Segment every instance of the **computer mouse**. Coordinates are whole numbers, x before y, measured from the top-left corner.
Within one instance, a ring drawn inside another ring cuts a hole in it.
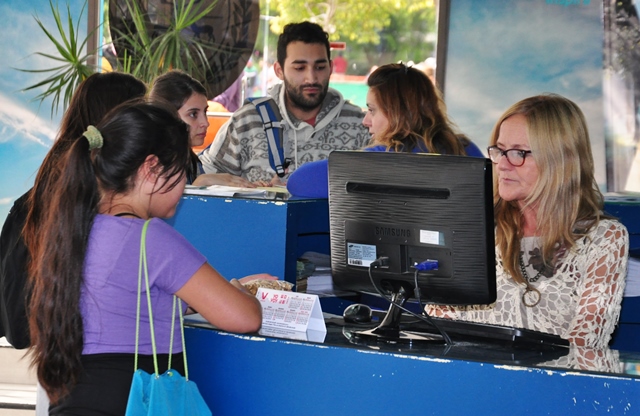
[[[372,309],[368,305],[362,304],[352,304],[347,307],[343,312],[343,318],[345,322],[350,323],[366,323],[371,322],[372,318]]]

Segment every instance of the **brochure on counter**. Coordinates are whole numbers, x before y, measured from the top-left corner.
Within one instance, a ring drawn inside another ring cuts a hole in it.
[[[323,342],[326,336],[326,327],[318,295],[263,288],[259,288],[256,296],[262,305],[263,315],[262,329],[259,331],[262,335],[319,342]]]
[[[327,333],[325,321],[325,316],[322,311],[318,295],[263,288],[259,288],[256,297],[260,302],[263,312],[263,321],[259,334],[265,336],[315,342],[323,342]],[[209,323],[198,313],[185,316],[185,322],[200,323]]]

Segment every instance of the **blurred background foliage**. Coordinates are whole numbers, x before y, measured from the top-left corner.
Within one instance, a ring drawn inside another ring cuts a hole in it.
[[[437,30],[436,16],[437,0],[260,0],[261,16],[268,16],[270,31],[268,42],[269,60],[274,61],[278,34],[287,23],[309,20],[319,24],[330,34],[331,41],[346,42],[345,56],[350,63],[346,74],[357,75],[365,75],[373,65],[379,65],[391,62],[421,62],[430,57],[435,57]],[[261,30],[255,50],[262,51],[264,47],[264,35]]]

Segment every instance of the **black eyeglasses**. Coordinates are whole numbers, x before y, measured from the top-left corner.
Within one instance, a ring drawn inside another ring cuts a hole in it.
[[[491,160],[493,164],[498,164],[502,156],[506,156],[508,162],[515,167],[523,166],[526,156],[533,152],[530,150],[513,149],[503,150],[494,145],[487,148],[488,153]]]

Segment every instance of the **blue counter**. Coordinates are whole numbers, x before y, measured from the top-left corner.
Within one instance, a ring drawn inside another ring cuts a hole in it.
[[[330,250],[328,201],[324,199],[238,198],[184,195],[180,202],[175,216],[168,221],[205,255],[210,263],[226,278],[241,277],[249,274],[267,272],[295,284],[297,258],[307,251],[315,251],[328,254]],[[626,351],[640,351],[640,297],[630,297],[623,300],[620,323],[611,346]],[[629,229],[631,251],[640,250],[640,203],[634,199],[630,200],[607,200],[605,208],[608,213],[619,218]],[[328,311],[338,313],[347,303],[337,302],[338,307]]]
[[[627,351],[640,351],[640,296],[632,296],[623,298],[621,314],[618,326],[612,337],[611,347]],[[629,254],[638,258],[640,255],[640,200],[637,196],[621,197],[616,197],[606,198],[605,207],[606,213],[615,217],[626,226],[629,233]]]
[[[344,328],[330,326],[326,341],[320,344],[254,335],[237,335],[216,330],[205,324],[189,324],[185,329],[190,376],[196,382],[215,415],[313,415],[332,416],[362,414],[370,416],[397,413],[411,415],[511,415],[515,414],[534,415],[550,414],[573,415],[640,415],[640,355],[607,350],[616,363],[605,368],[566,362],[562,358],[530,356],[530,351],[515,351],[488,349],[471,345],[447,349],[439,345],[412,351],[393,345],[363,345],[354,343]],[[328,200],[268,200],[191,196],[184,196],[171,223],[208,257],[209,262],[228,278],[266,271],[294,283],[297,258],[306,251],[329,253]],[[627,337],[626,326],[615,342],[637,352],[638,342]],[[636,312],[623,303],[623,324],[635,325]],[[631,225],[632,246],[635,242],[636,228]]]
[[[623,356],[616,371],[603,371],[597,368],[567,368],[555,363],[552,356],[546,364],[543,356],[536,359],[540,363],[528,364],[532,357],[511,360],[494,356],[496,351],[465,347],[447,352],[443,346],[435,346],[413,352],[393,346],[366,346],[352,344],[341,328],[331,327],[324,343],[320,344],[250,335],[232,334],[200,326],[187,326],[185,330],[191,379],[197,383],[214,415],[276,415],[335,416],[404,414],[409,415],[593,415],[632,415],[640,413],[640,377],[636,374],[640,364],[640,356]]]
[[[207,257],[209,263],[228,279],[236,278],[255,273],[268,273],[295,284],[296,272],[296,259],[306,251],[313,251],[328,254],[330,249],[328,203],[326,199],[234,198],[225,197],[184,195],[178,205],[176,214],[168,221],[202,253]]]

